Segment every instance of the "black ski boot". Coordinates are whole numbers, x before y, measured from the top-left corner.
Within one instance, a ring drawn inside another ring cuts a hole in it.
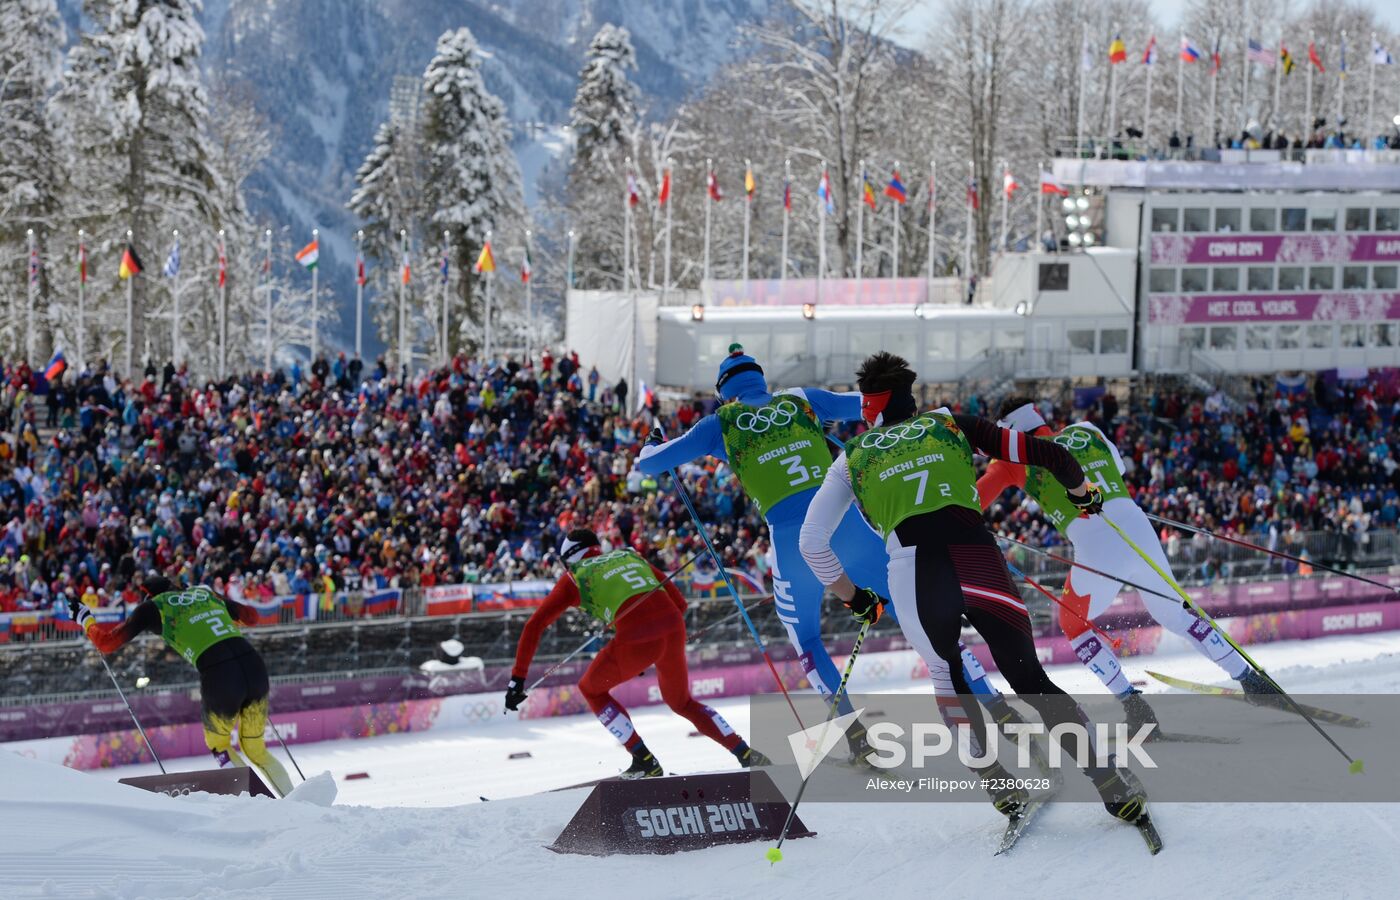
[[[874,755],[874,749],[868,744],[866,729],[860,721],[856,719],[846,731],[846,737],[850,753],[848,764],[858,768],[874,768],[870,758]]]
[[[1145,699],[1141,691],[1133,687],[1127,695],[1123,697],[1121,701],[1125,711],[1129,731],[1135,733],[1142,727],[1149,724],[1159,724],[1155,713]]]
[[[1147,796],[1142,785],[1135,775],[1127,768],[1119,768],[1112,764],[1113,757],[1110,757],[1110,767],[1089,773],[1108,812],[1115,817],[1129,824],[1136,825],[1147,817]]]
[[[1281,708],[1285,706],[1283,699],[1283,693],[1271,679],[1264,676],[1254,669],[1250,667],[1238,680],[1248,702],[1261,707]]]
[[[643,743],[638,745],[632,752],[632,764],[617,777],[624,779],[634,779],[663,777],[665,773],[661,765]]]
[[[770,758],[746,744],[741,742],[732,752],[743,768],[768,767],[773,766]]]
[[[1013,821],[1025,814],[1030,798],[1028,791],[1024,787],[1016,787],[1016,779],[999,763],[994,763],[982,769],[976,770],[982,781],[982,785],[989,795],[995,809]]]

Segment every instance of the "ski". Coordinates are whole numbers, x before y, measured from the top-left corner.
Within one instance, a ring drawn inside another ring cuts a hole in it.
[[[1048,796],[1030,800],[1022,814],[1016,818],[1008,822],[1006,826],[994,856],[1005,854],[1012,849],[1034,819],[1051,798]]]
[[[1241,743],[1239,738],[1179,732],[1156,731],[1147,739],[1146,743],[1198,743],[1231,745]]]
[[[1133,825],[1142,837],[1151,855],[1157,855],[1163,848],[1163,841],[1155,825],[1146,813]]]
[[[1220,696],[1256,705],[1245,692],[1237,688],[1221,687],[1185,680],[1148,670],[1149,675],[1167,685],[1200,694]],[[1298,707],[1318,721],[1343,727],[1356,728],[1368,727],[1371,722],[1357,717],[1305,704],[1298,704]],[[1292,711],[1286,706],[1281,704],[1276,707],[1282,711]]]

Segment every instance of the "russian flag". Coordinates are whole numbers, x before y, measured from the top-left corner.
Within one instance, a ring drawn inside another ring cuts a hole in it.
[[[368,594],[364,598],[363,613],[370,616],[397,613],[399,604],[399,593],[397,589]]]
[[[1193,63],[1200,59],[1201,53],[1187,37],[1182,36],[1181,40],[1180,57],[1184,62]]]
[[[67,365],[65,357],[60,349],[54,353],[42,376],[48,381],[52,381],[58,378],[66,371]]]
[[[905,203],[907,198],[907,193],[905,187],[902,183],[897,169],[893,171],[892,176],[884,190],[885,195],[901,204]]]

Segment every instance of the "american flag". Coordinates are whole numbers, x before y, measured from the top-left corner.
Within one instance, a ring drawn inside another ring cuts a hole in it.
[[[1247,60],[1271,68],[1275,65],[1275,59],[1271,50],[1265,48],[1257,41],[1252,38],[1248,40]]]

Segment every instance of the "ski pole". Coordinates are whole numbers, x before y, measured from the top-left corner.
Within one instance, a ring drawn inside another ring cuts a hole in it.
[[[1094,623],[1084,614],[1072,608],[1062,600],[1047,589],[1031,578],[1014,565],[1008,562],[1006,564],[1011,573],[1022,580],[1056,604],[1079,619],[1085,626],[1110,642],[1115,650],[1121,647],[1122,639],[1110,636],[1107,631]]]
[[[267,722],[298,774],[303,782],[307,780],[305,776],[297,763],[288,746],[274,723],[269,715]]]
[[[138,731],[160,769],[162,774],[167,774],[162,762],[130,703],[118,682],[104,655],[99,650],[98,655],[112,682],[133,720]]]
[[[1169,585],[1177,592],[1187,606],[1218,632],[1262,678],[1275,688],[1300,716],[1306,719],[1313,728],[1347,760],[1351,773],[1363,772],[1363,760],[1354,759],[1277,683],[1204,609],[1200,607],[1186,591],[1121,528],[1107,516],[1099,512],[1099,517],[1114,530],[1127,545],[1135,552]]]
[[[685,487],[674,467],[668,471],[676,490],[693,521],[708,551],[719,570],[727,590],[738,607],[749,630],[766,662],[775,681],[798,722],[799,727],[805,728],[793,702],[760,635],[744,607],[731,576],[722,559],[717,553]]]
[[[1392,593],[1400,593],[1400,588],[1320,563],[1268,548],[1246,541],[1217,533],[1204,528],[1172,520],[1150,513],[1145,513],[1148,518],[1163,525],[1202,535],[1273,556],[1350,578],[1382,588]]]
[[[816,745],[819,751],[823,745],[831,723],[839,706],[840,699],[844,693],[863,643],[871,625],[870,621],[865,621],[860,628],[845,666],[841,680],[829,703],[828,711],[821,734]],[[777,844],[766,852],[766,858],[772,865],[783,859],[781,849],[807,786],[817,767],[815,764],[802,780],[781,830]]]
[[[1150,594],[1176,603],[1177,598],[1159,591],[1152,590],[1117,576],[1079,562],[1055,554],[1035,546],[1002,534],[993,534],[997,540],[1015,544],[1038,555],[1073,568],[1077,568],[1112,580],[1125,587],[1131,588],[1143,594]]]
[[[569,661],[583,651],[603,633],[595,629],[585,641],[563,658],[558,661],[549,668],[526,689],[526,693],[533,690],[547,678]],[[665,577],[659,585],[646,594],[641,595],[641,599],[645,599],[660,590],[694,562],[704,551],[696,551],[677,568]],[[640,605],[640,599],[615,619],[613,625],[624,618]]]

